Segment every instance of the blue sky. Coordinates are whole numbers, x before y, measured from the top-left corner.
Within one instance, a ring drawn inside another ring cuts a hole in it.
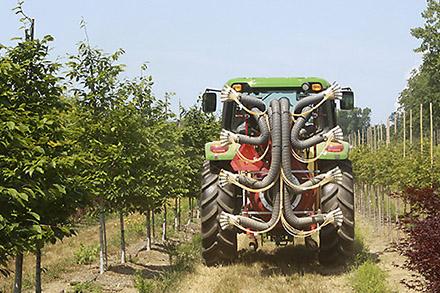
[[[421,14],[426,3],[420,0],[370,0],[366,1],[340,0],[327,1],[323,0],[296,1],[280,0],[264,1],[260,0],[184,1],[147,0],[143,1],[87,0],[67,1],[43,0],[35,1],[27,0],[24,6],[27,13],[36,19],[36,36],[50,34],[55,37],[53,56],[64,60],[67,53],[74,53],[76,44],[85,38],[79,24],[82,17],[86,20],[91,43],[109,53],[122,47],[126,52],[121,61],[127,65],[127,76],[139,75],[141,63],[149,62],[149,72],[155,80],[154,92],[160,97],[167,91],[176,93],[175,108],[179,97],[185,107],[195,103],[198,94],[206,87],[220,87],[228,78],[244,76],[319,76],[352,88],[356,93],[357,106],[373,108],[373,122],[383,122],[388,114],[395,109],[399,92],[404,88],[410,71],[421,63],[421,57],[412,51],[420,43],[409,34],[410,28],[423,25]],[[10,0],[0,0],[0,43],[9,44],[12,37],[20,35],[18,18],[11,10],[17,2]]]

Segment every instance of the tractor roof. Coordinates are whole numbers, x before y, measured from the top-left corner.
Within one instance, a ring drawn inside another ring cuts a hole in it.
[[[242,77],[238,78],[231,79],[226,83],[229,85],[240,83],[246,83],[252,88],[280,88],[301,87],[305,82],[312,83],[321,83],[322,87],[326,88],[330,85],[329,82],[321,78],[315,77],[268,77],[270,78],[265,77],[263,78],[259,77],[249,78]]]

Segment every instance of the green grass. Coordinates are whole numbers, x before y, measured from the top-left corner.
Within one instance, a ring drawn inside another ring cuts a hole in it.
[[[385,272],[378,267],[377,264],[373,263],[371,260],[367,260],[355,270],[351,279],[352,286],[355,292],[364,293],[379,293],[392,292],[387,286],[386,280],[387,276]]]
[[[102,290],[101,286],[95,283],[91,282],[81,282],[83,283],[79,283],[74,286],[72,291],[68,291],[70,292],[77,293],[101,293],[102,291]]]
[[[84,245],[82,242],[76,252],[75,250],[74,257],[75,263],[80,264],[90,264],[94,262],[97,258],[99,253],[99,245]]]
[[[151,292],[172,292],[178,282],[187,274],[193,272],[196,264],[200,262],[200,255],[201,239],[200,235],[195,235],[190,243],[182,243],[170,252],[172,266],[170,270],[166,271],[157,277],[152,279],[144,278],[141,274],[137,274],[135,278],[135,286],[139,291],[140,293]]]
[[[378,266],[370,253],[368,248],[365,244],[364,237],[361,230],[356,225],[354,248],[355,255],[352,264],[352,276],[349,281],[355,293],[382,293],[391,292],[387,284],[387,274]]]

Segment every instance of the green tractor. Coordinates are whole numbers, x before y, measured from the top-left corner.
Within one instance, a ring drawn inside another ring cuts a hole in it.
[[[280,245],[285,244],[304,245],[318,252],[319,262],[325,265],[335,264],[343,261],[352,254],[354,237],[354,208],[353,177],[351,163],[348,157],[350,146],[343,139],[343,133],[336,120],[337,103],[342,111],[353,109],[354,95],[350,88],[341,88],[335,83],[331,84],[324,79],[311,77],[307,78],[237,78],[228,81],[222,90],[207,89],[202,96],[202,104],[204,112],[215,112],[218,95],[223,103],[222,128],[219,141],[208,142],[205,146],[206,160],[203,165],[200,204],[201,215],[202,255],[207,266],[230,262],[237,258],[237,233],[245,233],[254,241],[250,242],[254,249],[258,246],[255,236],[262,235]]]

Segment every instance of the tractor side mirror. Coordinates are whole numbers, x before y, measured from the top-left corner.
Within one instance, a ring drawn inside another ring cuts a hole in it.
[[[350,110],[354,109],[354,95],[353,91],[349,88],[343,88],[342,91],[342,98],[340,101],[340,109],[343,110]]]
[[[216,111],[216,108],[217,94],[213,92],[204,92],[202,95],[202,108],[203,112],[207,113],[211,113]]]

